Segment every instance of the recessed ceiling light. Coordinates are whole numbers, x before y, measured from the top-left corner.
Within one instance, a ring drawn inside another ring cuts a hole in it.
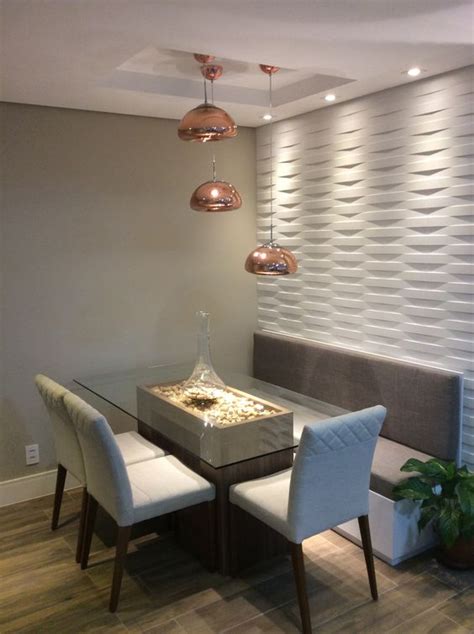
[[[262,118],[263,119],[267,121],[269,121],[273,119],[273,115],[269,113],[267,113],[263,115]]]
[[[336,96],[333,94],[328,94],[323,98],[328,102],[332,102],[336,100]]]
[[[422,72],[420,68],[418,67],[411,67],[407,72],[407,74],[411,77],[417,77]]]

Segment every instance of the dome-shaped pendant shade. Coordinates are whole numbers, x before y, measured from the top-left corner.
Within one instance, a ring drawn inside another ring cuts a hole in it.
[[[209,103],[203,103],[185,114],[180,123],[178,129],[178,135],[180,139],[187,141],[207,142],[208,141],[218,141],[223,139],[235,137],[237,134],[237,126],[229,114],[222,109]]]
[[[258,247],[248,255],[245,264],[245,270],[256,275],[279,276],[291,274],[297,271],[298,265],[295,256],[288,250],[273,242],[268,242]]]
[[[201,66],[201,73],[205,79],[211,81],[215,81],[221,77],[223,73],[223,68],[221,65],[208,63]]]
[[[204,54],[200,54],[194,53],[194,59],[198,62],[202,64],[208,63],[214,60],[215,56]]]
[[[260,68],[265,74],[270,75],[274,74],[280,70],[280,68],[276,66],[271,65],[259,64]]]
[[[240,208],[242,203],[242,199],[233,185],[224,181],[213,180],[201,184],[193,193],[190,202],[191,208],[197,211],[206,212],[214,212],[229,211]]]

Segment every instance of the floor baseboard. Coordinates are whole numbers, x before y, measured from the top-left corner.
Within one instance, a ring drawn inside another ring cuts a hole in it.
[[[0,482],[0,507],[6,506],[44,496],[54,493],[56,480],[56,469],[47,471],[2,482]],[[65,488],[70,489],[80,486],[79,481],[69,474],[67,476]]]

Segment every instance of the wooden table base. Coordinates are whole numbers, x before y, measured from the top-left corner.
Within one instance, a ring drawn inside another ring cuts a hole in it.
[[[138,432],[152,442],[174,455],[190,468],[216,486],[216,532],[217,570],[224,575],[235,574],[241,570],[262,560],[287,552],[288,548],[286,539],[261,522],[229,503],[229,488],[233,484],[265,476],[291,467],[293,462],[293,449],[287,449],[218,468],[213,467],[144,423],[138,422]],[[195,555],[204,563],[213,560],[209,553],[209,537],[205,527],[205,508],[193,507],[176,513],[176,526],[178,539],[184,547]]]
[[[98,506],[94,529],[95,533],[106,546],[110,548],[116,545],[118,531],[117,524],[109,514],[100,506]],[[153,533],[162,534],[169,533],[174,529],[171,515],[165,515],[135,524],[132,529],[131,536],[131,540]]]

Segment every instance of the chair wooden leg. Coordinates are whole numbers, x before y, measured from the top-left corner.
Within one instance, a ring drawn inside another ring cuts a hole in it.
[[[86,518],[88,505],[88,494],[87,489],[85,486],[83,489],[80,517],[78,536],[76,552],[76,562],[80,564],[83,547],[85,526],[86,522]]]
[[[370,587],[372,598],[377,601],[378,598],[378,594],[375,569],[371,539],[368,515],[359,516],[358,520],[366,564]]]
[[[55,531],[58,527],[60,511],[64,489],[67,471],[61,464],[58,464],[54,502],[51,529]]]
[[[130,537],[132,526],[128,526],[124,527],[118,527],[115,561],[110,599],[109,608],[110,612],[115,612],[117,609],[122,581],[124,562],[127,554],[128,544]]]
[[[311,623],[310,612],[307,594],[304,561],[302,544],[297,544],[290,542],[292,562],[296,586],[302,624],[302,630],[303,634],[310,634],[312,630]]]
[[[88,493],[88,499],[85,526],[83,534],[83,540],[81,558],[81,569],[85,569],[87,568],[90,550],[98,504],[96,500]]]

